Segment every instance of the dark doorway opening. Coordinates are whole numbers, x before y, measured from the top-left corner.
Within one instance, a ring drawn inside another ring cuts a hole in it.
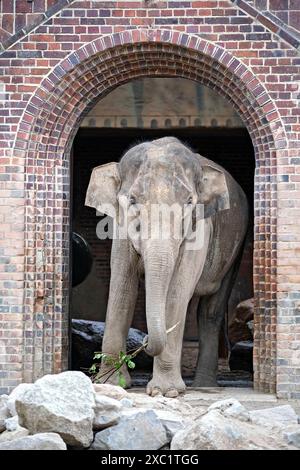
[[[88,243],[94,260],[91,273],[83,283],[73,288],[72,295],[72,318],[96,321],[105,321],[110,275],[110,262],[111,240],[99,240],[96,234],[96,226],[100,219],[95,210],[84,205],[85,196],[92,168],[113,161],[118,161],[128,148],[140,142],[171,135],[175,136],[205,157],[209,158],[223,166],[239,183],[247,195],[250,212],[249,231],[239,272],[228,306],[228,319],[225,327],[227,336],[230,322],[238,302],[253,297],[252,276],[253,254],[253,186],[255,165],[254,152],[250,136],[245,128],[198,127],[183,128],[149,129],[127,128],[81,128],[75,138],[73,148],[73,230],[81,235]],[[182,369],[188,383],[193,371],[197,354],[197,327],[195,315],[188,315],[187,319],[184,339]],[[143,284],[141,284],[132,327],[147,332],[145,314],[145,297]],[[232,378],[227,381],[228,357],[228,346],[223,330],[220,340],[219,354],[220,358],[220,384],[231,384]],[[235,374],[236,384],[249,385],[251,381],[251,374]],[[73,359],[73,367],[77,367]],[[139,383],[144,384],[143,379]]]

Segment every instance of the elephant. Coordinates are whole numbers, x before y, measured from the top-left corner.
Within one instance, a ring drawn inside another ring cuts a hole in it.
[[[151,396],[160,395],[175,397],[184,392],[186,387],[181,375],[181,355],[186,314],[190,302],[198,306],[197,310],[199,342],[199,350],[194,382],[195,387],[216,387],[219,335],[226,311],[229,297],[237,271],[248,224],[248,203],[243,190],[228,172],[216,163],[198,154],[175,137],[163,137],[152,141],[140,143],[129,149],[119,161],[102,165],[93,169],[87,191],[85,204],[113,218],[117,234],[126,214],[131,221],[135,220],[136,233],[121,237],[114,235],[111,254],[111,277],[105,329],[102,350],[113,355],[125,350],[128,331],[132,320],[141,276],[145,277],[146,307],[146,317],[148,333],[147,353],[153,357],[153,375],[147,386],[147,393]],[[152,206],[173,206],[190,208],[190,225],[201,231],[201,242],[195,249],[186,236],[186,231],[181,229],[185,211],[177,211],[172,219],[173,227],[165,236],[155,237],[150,229],[158,221],[154,218],[149,224],[149,211]],[[123,372],[126,379],[126,385],[130,388],[130,376],[125,366]],[[144,227],[148,236],[142,236]],[[104,373],[108,366],[102,363]],[[197,206],[203,209],[197,212]]]

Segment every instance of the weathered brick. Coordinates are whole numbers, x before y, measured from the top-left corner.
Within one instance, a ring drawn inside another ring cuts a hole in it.
[[[68,237],[68,159],[71,130],[77,128],[80,115],[95,98],[99,99],[114,86],[142,75],[178,76],[198,81],[214,89],[234,106],[247,125],[256,153],[254,283],[255,303],[254,380],[256,389],[278,392],[281,397],[299,396],[299,373],[294,372],[300,358],[292,352],[300,343],[299,289],[300,285],[297,261],[300,255],[300,235],[298,222],[300,215],[300,163],[299,158],[300,114],[297,102],[299,98],[299,37],[292,28],[299,27],[299,1],[289,0],[290,11],[286,11],[286,2],[278,0],[230,1],[186,1],[152,2],[148,5],[137,1],[96,1],[38,0],[17,2],[17,16],[13,18],[13,2],[9,0],[1,4],[5,34],[0,40],[7,49],[0,57],[1,81],[7,106],[0,108],[0,189],[1,193],[0,220],[0,286],[1,297],[0,320],[4,325],[0,338],[17,342],[6,353],[4,374],[0,375],[0,390],[9,390],[23,379],[30,381],[39,373],[57,372],[67,367],[68,343],[67,288],[60,278],[68,272],[67,247],[62,245]],[[46,238],[54,235],[56,246],[50,242],[43,266],[38,263],[38,250],[44,250]],[[45,340],[43,358],[35,358],[34,344],[39,342],[42,334]],[[39,325],[42,329],[37,328],[37,315],[46,315],[49,321]],[[53,167],[58,173],[59,185],[53,182]],[[16,210],[25,210],[26,211],[14,219]],[[23,314],[22,319],[12,319],[14,314]],[[1,317],[11,317],[11,324]],[[47,22],[37,26],[47,16]]]

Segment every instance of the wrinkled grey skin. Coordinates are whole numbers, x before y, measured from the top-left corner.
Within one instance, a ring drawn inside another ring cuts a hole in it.
[[[146,314],[149,339],[147,352],[154,357],[153,376],[147,387],[148,395],[162,394],[169,397],[175,397],[186,389],[181,376],[181,355],[185,318],[189,302],[198,309],[199,337],[199,354],[194,386],[216,386],[219,332],[223,320],[248,222],[246,198],[241,188],[225,170],[213,162],[193,152],[174,137],[167,137],[137,145],[129,150],[118,163],[112,163],[94,168],[87,193],[86,204],[108,214],[113,215],[104,205],[108,203],[113,204],[116,210],[116,223],[121,220],[123,214],[137,203],[145,204],[146,211],[150,203],[186,204],[204,203],[205,211],[199,222],[204,232],[204,246],[196,251],[187,250],[186,238],[175,239],[171,234],[168,240],[117,240],[113,241],[111,257],[111,279],[103,347],[103,351],[113,355],[125,349],[127,333],[132,321],[138,290],[139,277],[145,274],[146,302]],[[167,336],[165,331],[178,322],[178,326]],[[142,228],[144,223],[143,214],[139,214],[139,222]],[[130,386],[130,375],[124,370],[128,386]]]

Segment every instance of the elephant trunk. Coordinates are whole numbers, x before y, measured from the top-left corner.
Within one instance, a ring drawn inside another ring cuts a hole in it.
[[[166,302],[169,285],[173,273],[174,265],[174,256],[170,246],[166,247],[152,242],[147,248],[144,255],[145,277],[146,299],[146,315],[148,331],[148,345],[145,351],[151,356],[156,356],[162,353],[166,344],[166,323],[165,316]]]

